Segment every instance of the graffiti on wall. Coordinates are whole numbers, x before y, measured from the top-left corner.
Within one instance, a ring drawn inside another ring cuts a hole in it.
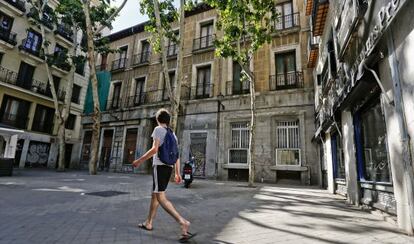
[[[47,166],[47,164],[49,156],[50,144],[41,142],[31,141],[29,147],[26,162],[27,160],[26,165],[29,166]]]

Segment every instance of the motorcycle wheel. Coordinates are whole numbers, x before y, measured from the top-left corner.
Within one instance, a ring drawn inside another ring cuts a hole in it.
[[[190,183],[187,181],[185,181],[184,186],[185,188],[189,188]]]

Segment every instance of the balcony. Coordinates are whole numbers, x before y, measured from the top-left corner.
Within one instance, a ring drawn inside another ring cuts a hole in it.
[[[316,62],[318,58],[319,53],[319,49],[320,37],[314,37],[312,33],[308,38],[308,63],[307,67],[310,68],[314,68],[316,64]]]
[[[313,0],[312,15],[312,25],[313,35],[316,36],[321,36],[323,33],[329,9],[329,0]]]
[[[167,49],[167,58],[175,58],[177,56],[178,52],[178,48],[179,48],[177,44],[171,44],[166,47]]]
[[[0,119],[0,123],[13,127],[21,129],[25,129],[27,128],[28,120],[29,120],[27,116],[18,115],[16,114],[4,113]]]
[[[26,14],[28,18],[30,18],[34,19],[34,20],[39,22],[44,26],[45,26],[47,31],[51,31],[54,29],[53,20],[49,17],[47,13],[44,12],[44,13],[41,19],[39,19],[39,15],[38,10],[32,7],[28,13]]]
[[[55,32],[56,35],[61,37],[65,40],[71,43],[73,42],[73,33],[71,29],[63,24],[59,24],[56,29]]]
[[[1,40],[7,43],[7,44],[11,45],[11,48],[17,44],[16,39],[17,34],[6,29],[0,26],[0,40]]]
[[[0,0],[0,2],[5,3],[4,5],[8,7],[17,14],[19,15],[23,15],[26,11],[25,4],[26,2],[22,0]]]
[[[132,64],[134,66],[149,64],[149,59],[150,61],[151,52],[149,51],[145,51],[147,52],[138,53],[140,54],[133,55]]]
[[[30,55],[34,56],[37,61],[43,62],[45,57],[44,54],[43,50],[39,47],[34,47],[30,41],[27,41],[27,39],[23,39],[21,45],[18,46],[19,50],[24,52]]]
[[[121,97],[116,98],[118,99],[108,100],[108,103],[106,104],[108,104],[107,108],[108,110],[112,110],[119,109],[121,106]]]
[[[200,85],[190,87],[190,92],[188,100],[189,99],[204,99],[209,98],[213,96],[214,86],[214,84],[198,84]]]
[[[235,95],[240,95],[249,94],[250,92],[250,88],[248,80],[240,83],[240,81],[227,81],[226,84],[226,96]],[[239,83],[241,85],[237,86],[235,85],[235,82]]]
[[[112,62],[111,68],[111,71],[119,71],[125,69],[127,64],[128,59],[126,58],[123,58],[115,60]]]
[[[300,17],[299,13],[294,13],[292,14],[285,15],[283,16],[279,16],[275,22],[275,29],[278,30],[283,30],[290,29],[296,27],[300,27]]]
[[[46,82],[41,82],[37,80],[32,79],[31,81],[27,81],[23,82],[18,80],[18,73],[7,69],[1,66],[0,67],[0,82],[2,82],[18,87],[22,88],[28,91],[36,93],[40,95],[49,96],[47,97],[52,97],[50,90],[48,90],[48,86]],[[58,99],[63,102],[65,95],[65,91],[58,91]]]
[[[53,58],[53,63],[52,67],[54,67],[58,69],[61,73],[66,74],[70,71],[71,67],[71,66],[67,60],[67,58],[66,54],[56,54]]]
[[[209,36],[204,36],[193,40],[193,52],[201,51],[205,50],[209,50],[214,48],[215,35],[207,35]]]
[[[273,91],[276,90],[295,89],[304,87],[304,84],[302,72],[301,72],[295,71],[297,72],[292,72],[281,74],[274,75],[270,76],[269,83],[269,89]]]
[[[126,107],[134,107],[162,102],[162,91],[164,90],[151,90],[149,91],[143,92],[140,94],[135,95],[127,98],[125,103]]]

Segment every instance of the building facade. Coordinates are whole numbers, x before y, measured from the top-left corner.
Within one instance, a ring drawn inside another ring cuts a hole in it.
[[[55,168],[58,156],[57,131],[57,124],[55,123],[54,106],[47,76],[44,57],[41,47],[42,34],[39,27],[32,24],[30,20],[33,16],[33,12],[28,2],[20,0],[0,0],[0,136],[0,157],[7,156],[15,156],[15,167],[44,167]],[[79,160],[79,153],[81,124],[80,124],[87,84],[88,70],[85,64],[80,63],[76,69],[70,113],[66,126],[66,167],[77,167]],[[55,26],[46,12],[41,21],[45,27],[47,39],[51,41],[49,47],[55,54],[70,48],[72,44],[72,38],[76,38],[80,41],[81,36],[72,34],[70,28],[61,24]],[[63,104],[64,96],[70,68],[65,61],[51,65],[53,79],[59,99],[59,103]],[[18,134],[13,135],[14,143],[18,144],[11,150],[5,145],[10,143],[10,131],[17,130]],[[57,1],[49,1],[48,10],[52,11],[57,5]]]
[[[255,155],[256,179],[263,182],[277,182],[284,179],[295,180],[304,184],[319,184],[321,172],[316,147],[311,141],[314,131],[314,94],[311,73],[307,71],[306,49],[308,27],[304,1],[294,0],[292,1],[276,1],[277,9],[281,14],[271,43],[267,44],[255,53],[251,65],[256,78],[257,100],[257,123]],[[215,58],[213,40],[221,34],[216,30],[217,12],[206,5],[199,5],[193,10],[186,13],[184,40],[183,83],[181,96],[183,105],[179,117],[178,135],[182,161],[187,161],[192,154],[196,159],[196,176],[229,180],[248,180],[247,152],[249,135],[250,106],[249,83],[241,81],[241,67],[230,59]],[[150,34],[144,31],[145,23],[109,35],[111,47],[121,51],[117,53],[99,57],[99,69],[111,73],[111,82],[107,95],[106,111],[102,115],[102,124],[99,168],[120,171],[132,171],[131,162],[142,154],[152,145],[151,132],[156,125],[154,114],[161,107],[168,107],[169,102],[161,71],[160,55],[153,52],[149,42]],[[82,121],[84,130],[81,157],[86,168],[89,157],[91,134],[91,116],[85,116]],[[174,81],[178,47],[172,43],[167,46],[170,77]],[[146,171],[150,168],[149,162],[137,170]]]
[[[308,67],[313,70],[315,89],[315,101],[317,128],[314,141],[319,143],[322,150],[323,169],[326,173],[325,178],[329,191],[346,196],[351,204],[368,206],[396,218],[399,226],[409,234],[413,234],[414,219],[413,162],[414,111],[414,83],[413,78],[414,67],[409,60],[413,53],[414,37],[414,22],[411,14],[414,9],[414,1],[394,0],[366,1],[360,0],[332,1],[322,0],[307,1],[307,13],[311,19],[311,30],[309,38],[309,48]]]

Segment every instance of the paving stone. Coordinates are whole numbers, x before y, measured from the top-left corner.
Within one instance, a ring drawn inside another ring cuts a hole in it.
[[[179,227],[171,217],[160,207],[154,223],[154,230],[149,232],[136,228],[137,224],[146,218],[151,196],[152,178],[148,175],[131,175],[108,173],[100,173],[93,177],[81,171],[60,173],[44,170],[17,170],[14,177],[0,178],[0,243],[44,244],[49,243],[143,243],[155,244],[176,243],[179,236]],[[168,186],[167,196],[183,216],[192,222],[191,231],[200,233],[191,243],[218,243],[222,244],[265,243],[414,243],[414,239],[400,233],[395,226],[383,221],[377,216],[369,214],[351,206],[347,206],[343,199],[316,188],[258,184],[256,188],[239,187],[240,183],[228,182],[220,182],[196,179],[190,189],[186,189],[179,185],[172,184]],[[85,195],[94,192],[121,192],[126,194],[104,197]]]

